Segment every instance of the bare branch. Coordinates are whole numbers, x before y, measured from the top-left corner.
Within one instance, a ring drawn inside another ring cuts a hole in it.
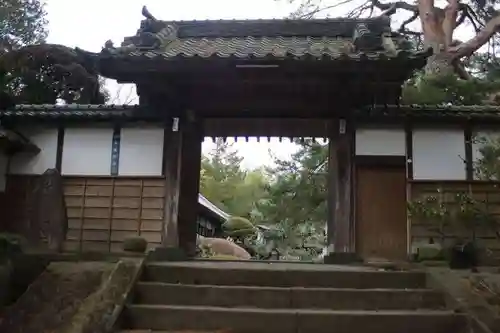
[[[336,4],[324,7],[316,6],[317,7],[313,10],[309,12],[297,15],[296,17],[300,19],[308,19],[321,12],[324,12],[340,6],[344,5],[353,1],[354,0],[343,0]]]
[[[417,12],[417,14],[419,10],[417,5],[413,5],[403,1],[399,1],[391,3],[382,3],[378,0],[371,0],[372,5],[377,8],[383,11],[389,10],[392,8],[395,10],[399,9],[403,9],[408,11]]]
[[[486,23],[485,27],[477,33],[474,37],[467,41],[455,47],[450,48],[448,52],[452,53],[454,58],[458,59],[471,56],[475,51],[488,42],[493,35],[500,29],[500,16],[499,14]]]
[[[407,25],[413,22],[417,19],[419,14],[418,12],[414,12],[412,16],[404,21],[401,25],[399,29],[397,30],[400,32],[406,32],[406,25]]]

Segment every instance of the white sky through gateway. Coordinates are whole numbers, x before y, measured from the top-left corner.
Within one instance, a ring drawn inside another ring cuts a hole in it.
[[[130,36],[135,34],[143,17],[141,13],[142,6],[146,5],[152,14],[163,20],[246,19],[257,19],[282,18],[287,16],[293,9],[288,0],[183,0],[179,1],[169,0],[46,0],[49,24],[49,33],[48,42],[73,47],[77,46],[83,49],[96,52],[100,51],[106,41],[110,39],[119,46],[125,36]],[[269,143],[265,138],[258,143],[255,137],[248,142],[239,139],[234,146],[244,159],[243,163],[245,167],[251,168],[270,164],[272,160],[268,153],[269,148],[277,156],[285,158],[296,150],[296,146],[285,140],[280,144],[275,138]],[[114,80],[107,80],[106,86],[114,97],[111,102],[116,104],[131,103],[137,103],[137,98],[134,86],[118,86]],[[330,17],[339,17],[346,14],[347,10],[364,0],[353,0],[348,7],[344,6],[329,13]],[[203,148],[205,154],[213,148],[212,140],[205,140]],[[393,18],[397,23],[402,18],[399,14]],[[334,1],[318,0],[330,4]],[[461,38],[464,33],[458,32]],[[441,1],[436,1],[439,6]]]

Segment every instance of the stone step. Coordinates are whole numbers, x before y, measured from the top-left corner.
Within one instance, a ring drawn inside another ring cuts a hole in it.
[[[165,262],[153,262],[146,265],[141,280],[148,281],[171,283],[213,285],[219,285],[285,287],[321,287],[367,289],[383,288],[400,289],[416,289],[425,288],[426,282],[425,272],[382,271],[359,268],[355,269],[340,268],[327,265],[302,264],[300,268],[293,266],[276,264],[258,265],[251,264],[243,265],[206,264]]]
[[[178,330],[190,331],[197,330],[234,333],[329,333],[398,333],[465,333],[467,329],[467,319],[464,315],[455,313],[451,311],[352,311],[277,309],[235,308],[192,306],[142,305],[129,305],[124,312],[124,322],[127,328],[173,331]]]
[[[445,309],[445,300],[442,293],[427,289],[346,289],[324,288],[306,288],[300,287],[288,288],[272,287],[238,286],[190,285],[173,284],[154,282],[139,282],[134,291],[135,296],[134,303],[146,304],[215,306],[222,307],[238,307],[245,306],[249,307],[268,308],[320,309],[343,310],[347,309],[360,310],[399,310],[426,309]]]

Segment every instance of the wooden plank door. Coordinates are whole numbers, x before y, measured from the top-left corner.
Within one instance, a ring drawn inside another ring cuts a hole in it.
[[[405,259],[407,255],[407,231],[406,208],[406,171],[404,167],[386,166],[382,167],[362,166],[357,168],[356,190],[356,247],[358,254],[365,258],[370,257],[376,257],[388,259]]]

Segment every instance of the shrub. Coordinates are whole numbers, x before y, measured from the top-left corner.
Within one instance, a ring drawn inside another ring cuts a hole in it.
[[[125,240],[123,244],[123,249],[126,251],[134,252],[139,253],[143,253],[146,251],[147,247],[147,242],[144,238],[140,237],[132,237],[125,239]]]

